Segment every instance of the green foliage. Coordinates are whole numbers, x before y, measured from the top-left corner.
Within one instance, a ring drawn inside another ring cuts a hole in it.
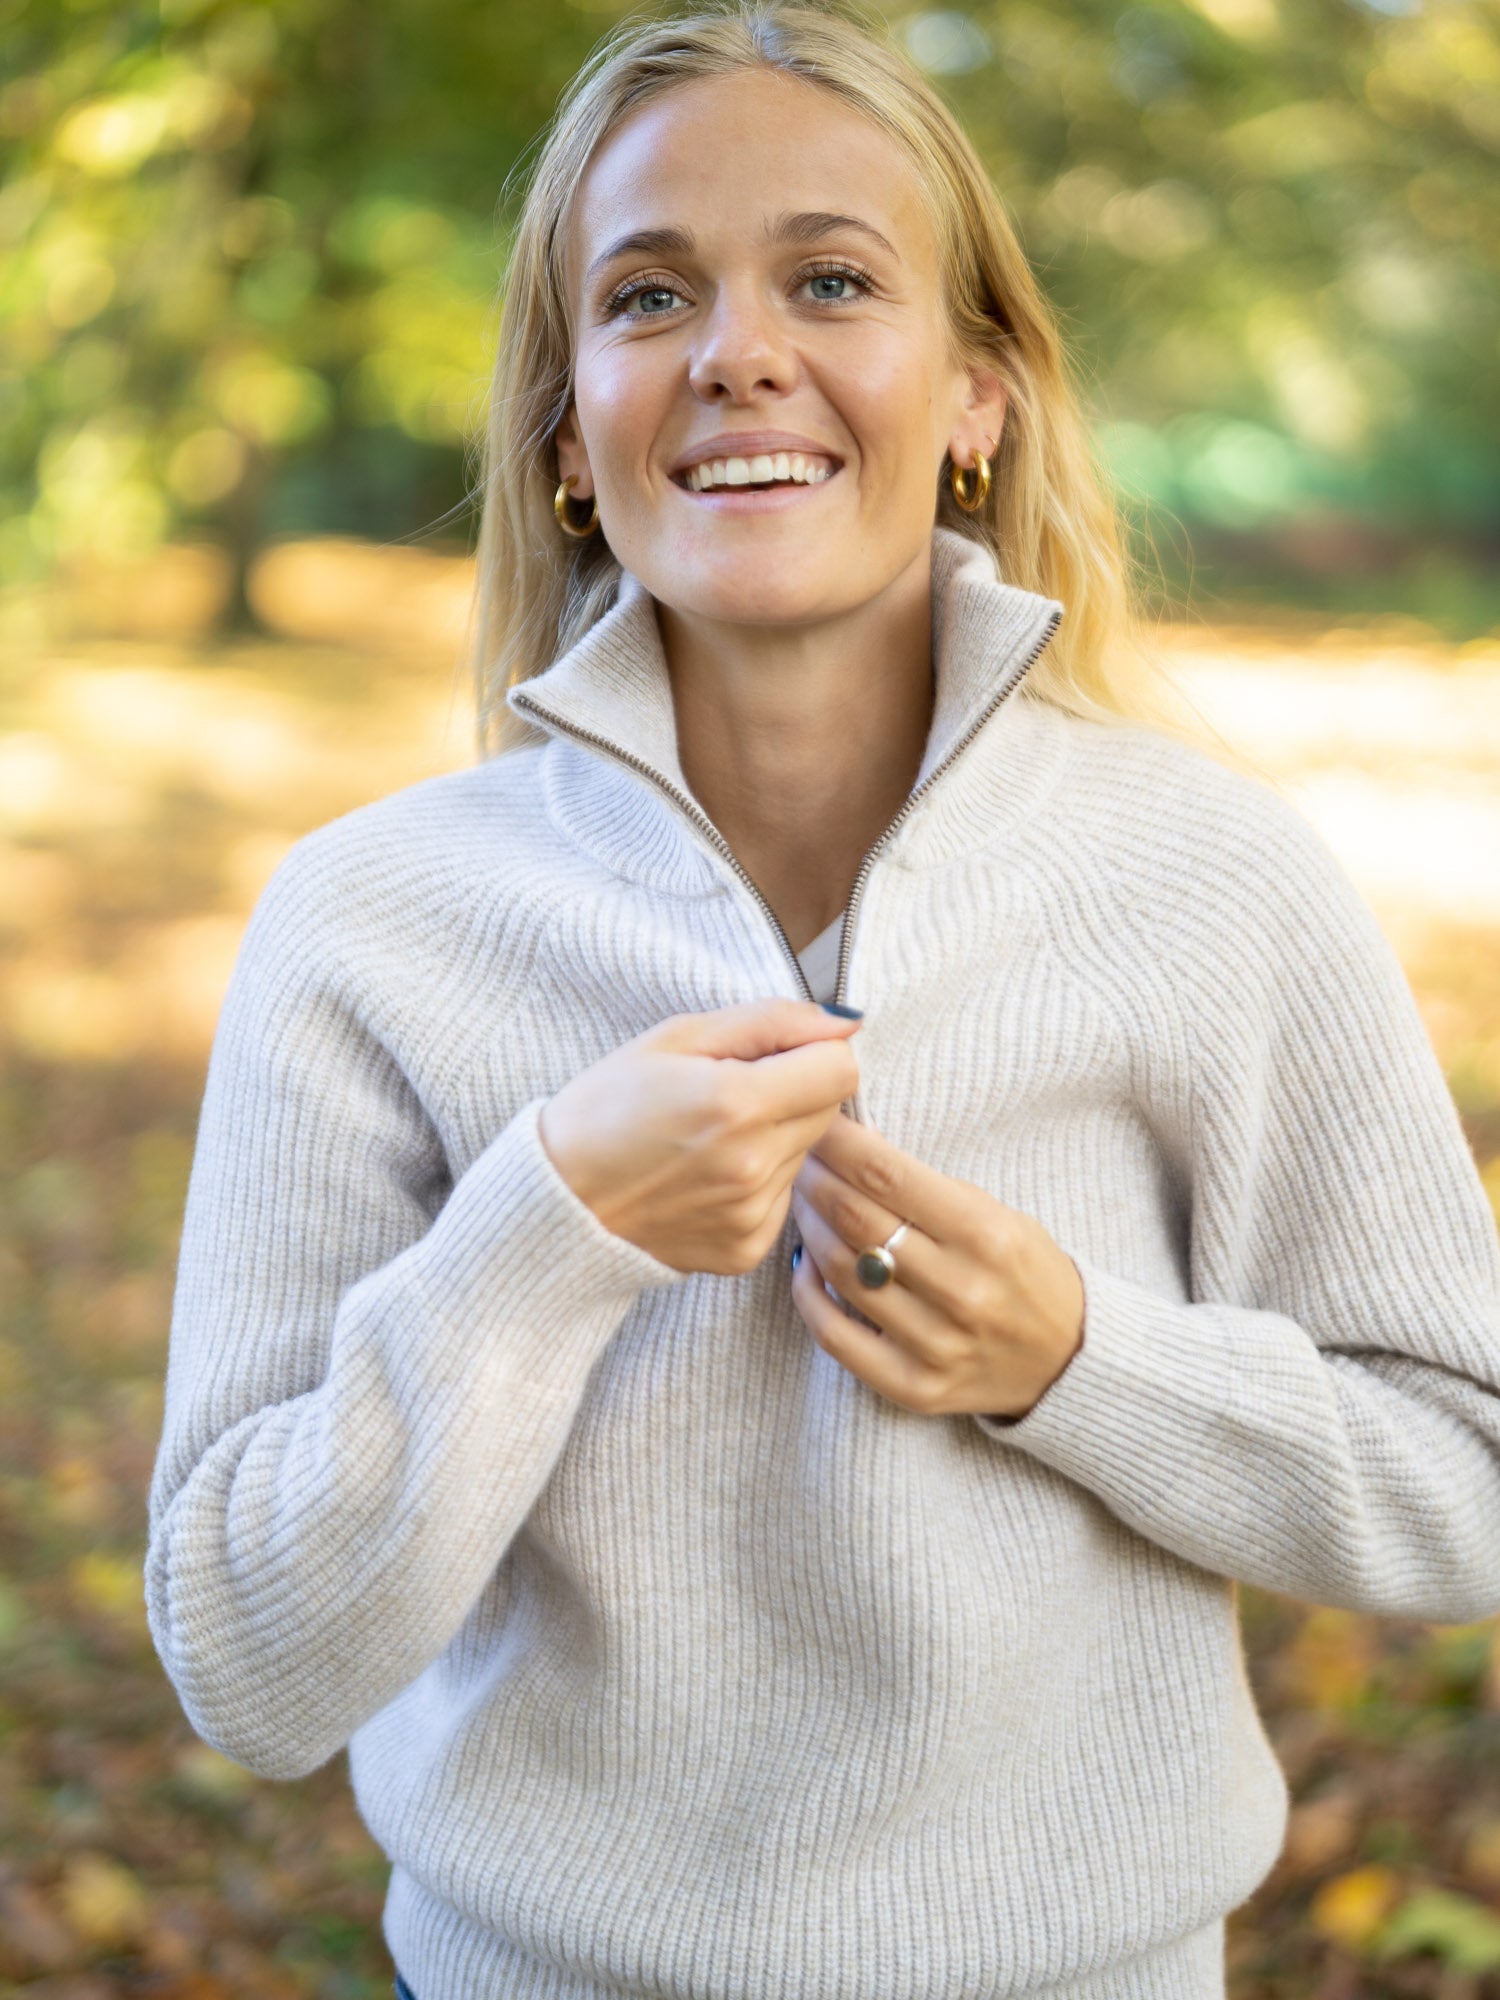
[[[1435,1952],[1445,1963],[1460,1971],[1478,1973],[1500,1968],[1500,1917],[1471,1899],[1449,1891],[1428,1888],[1408,1897],[1383,1927],[1373,1948],[1374,1957],[1385,1959],[1426,1951]]]
[[[0,514],[0,570],[26,576],[78,552],[126,557],[193,523],[256,539],[274,525],[278,479],[358,432],[457,452],[485,382],[490,314],[502,255],[493,209],[503,174],[549,112],[557,88],[593,39],[590,23],[503,0],[485,6],[256,5],[166,0],[155,11],[23,5],[6,25],[10,79],[0,91],[0,133],[9,151],[0,206]]]
[[[160,0],[159,6],[8,0],[0,106],[0,580],[40,576],[78,556],[129,557],[181,532],[207,532],[247,556],[279,529],[413,532],[463,500],[465,442],[483,405],[507,241],[496,197],[613,11],[605,4],[440,0]],[[1052,0],[892,15],[892,29],[947,93],[990,164],[1077,352],[1106,457],[1136,517],[1169,540],[1180,520],[1210,549],[1260,538],[1284,570],[1384,565],[1397,545],[1427,559],[1430,594],[1451,604],[1500,512],[1500,475],[1485,442],[1500,425],[1499,238],[1490,194],[1500,136],[1500,6],[1493,0]],[[1322,531],[1329,520],[1362,524],[1351,542]]]

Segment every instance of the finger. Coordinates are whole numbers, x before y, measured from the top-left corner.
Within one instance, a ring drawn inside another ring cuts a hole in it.
[[[777,1207],[794,1183],[804,1154],[793,1152],[774,1164],[766,1176],[765,1187],[769,1197],[768,1209]]]
[[[826,1013],[814,1003],[781,1000],[670,1018],[636,1039],[636,1046],[667,1054],[710,1057],[736,1076],[741,1113],[752,1122],[799,1122],[798,1151],[820,1136],[834,1110],[854,1095],[859,1083],[859,1062],[849,1043],[859,1021]]]
[[[862,1311],[872,1290],[857,1279],[857,1260],[861,1251],[884,1244],[903,1219],[870,1200],[828,1167],[816,1152],[810,1151],[793,1179],[793,1202],[820,1217],[843,1252],[829,1250],[829,1257],[849,1272],[852,1289],[839,1285]],[[976,1256],[964,1241],[936,1241],[917,1225],[911,1225],[891,1251],[897,1262],[897,1282],[929,1308],[940,1324],[962,1326],[973,1316],[975,1296],[993,1279],[992,1266]],[[1005,1239],[997,1234],[995,1248]]]
[[[982,1188],[936,1170],[892,1143],[875,1129],[838,1112],[812,1151],[815,1158],[869,1201],[876,1210],[893,1218],[884,1231],[870,1240],[881,1242],[898,1221],[908,1221],[937,1243],[953,1246],[976,1243],[1010,1213]]]
[[[922,1373],[898,1343],[859,1324],[830,1298],[824,1288],[824,1275],[813,1252],[806,1245],[792,1277],[792,1295],[801,1316],[819,1345],[839,1363],[886,1398],[907,1408],[916,1408],[922,1391]]]
[[[698,1054],[716,1059],[755,1061],[817,1041],[843,1041],[862,1025],[858,1019],[830,1014],[815,1002],[777,997],[675,1016],[648,1031],[643,1039],[674,1052]]]
[[[927,1301],[907,1283],[908,1269],[905,1257],[906,1237],[898,1248],[898,1274],[881,1287],[869,1287],[860,1281],[856,1267],[856,1252],[836,1234],[823,1217],[794,1190],[791,1203],[803,1244],[849,1306],[875,1323],[882,1333],[899,1344],[912,1358],[930,1369],[939,1365],[950,1348],[955,1329],[947,1314]]]
[[[797,1178],[798,1191],[845,1242],[855,1250],[881,1243],[907,1218],[881,1205],[832,1168],[822,1156],[821,1144],[811,1146]],[[902,1240],[902,1248],[919,1232],[914,1224]]]
[[[783,1187],[790,1184],[836,1111],[836,1106],[825,1104],[818,1109],[803,1116],[782,1121],[774,1129],[778,1174],[782,1166],[786,1168],[785,1179],[779,1184]]]
[[[828,1120],[842,1102],[852,1097],[859,1084],[858,1058],[846,1037],[809,1040],[800,1046],[745,1062],[732,1058],[724,1058],[726,1066],[741,1071],[769,1118],[778,1123],[800,1121],[810,1125],[813,1138],[820,1137]]]

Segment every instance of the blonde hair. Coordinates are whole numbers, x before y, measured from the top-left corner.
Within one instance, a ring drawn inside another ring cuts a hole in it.
[[[1066,616],[1029,678],[1031,692],[1077,715],[1163,721],[1146,681],[1134,568],[1123,547],[1114,499],[1097,464],[1058,328],[982,161],[946,105],[907,58],[847,9],[765,0],[729,0],[724,4],[620,24],[600,42],[564,92],[530,171],[509,264],[480,480],[482,507],[471,645],[481,756],[506,750],[530,732],[504,705],[505,690],[543,670],[582,636],[615,602],[621,569],[600,532],[581,542],[561,534],[552,507],[559,476],[554,435],[572,399],[573,321],[564,268],[571,203],[597,148],[631,111],[678,84],[759,66],[781,71],[831,90],[901,144],[914,162],[935,219],[942,287],[960,359],[993,370],[1009,395],[987,503],[972,515],[958,510],[944,465],[936,497],[936,520],[991,548],[1004,581],[1062,602]]]

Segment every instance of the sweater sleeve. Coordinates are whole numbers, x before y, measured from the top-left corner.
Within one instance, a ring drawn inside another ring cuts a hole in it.
[[[1176,997],[1159,997],[1158,1033],[1177,1037],[1167,1065],[1183,1077],[1189,1190],[1189,1303],[1077,1257],[1085,1289],[1084,1343],[1020,1421],[975,1420],[1001,1445],[1028,1452],[1092,1490],[1125,1524],[1196,1565],[1305,1601],[1434,1622],[1476,1622],[1500,1612],[1500,1249],[1490,1208],[1452,1099],[1400,965],[1373,916],[1315,830],[1268,791],[1258,862],[1201,891],[1186,883],[1176,924],[1189,949],[1160,952]]]
[[[329,941],[348,934],[347,891],[300,844],[273,880],[247,928],[211,1053],[184,1221],[171,1329],[163,1426],[151,1489],[145,1583],[150,1632],[194,1729],[229,1757],[268,1777],[294,1778],[317,1768],[446,1649],[485,1587],[561,1452],[593,1364],[642,1289],[681,1275],[604,1227],[561,1178],[538,1137],[543,1096],[522,1105],[453,1184],[438,1135],[401,1068],[367,1020],[361,993]]]

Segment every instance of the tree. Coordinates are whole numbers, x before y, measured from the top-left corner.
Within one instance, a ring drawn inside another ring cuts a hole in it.
[[[408,534],[464,508],[464,449],[484,402],[506,246],[498,193],[611,15],[521,1],[161,0],[159,11],[79,0],[10,0],[0,117],[0,577],[33,577],[84,553],[125,558],[183,531],[213,534],[234,551],[240,618],[248,563],[268,536],[302,527]],[[1500,520],[1500,479],[1483,444],[1500,418],[1500,361],[1494,345],[1500,237],[1489,189],[1500,138],[1500,5],[1483,0],[1165,0],[1120,8],[1086,0],[892,15],[891,28],[948,94],[991,165],[1082,362],[1106,454],[1130,502],[1178,516],[1200,542],[1269,536],[1285,566],[1340,528],[1481,545]]]

